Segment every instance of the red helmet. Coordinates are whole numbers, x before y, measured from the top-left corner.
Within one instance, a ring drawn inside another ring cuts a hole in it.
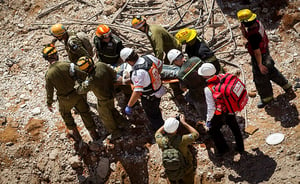
[[[111,29],[106,25],[104,24],[102,24],[98,26],[95,33],[97,37],[101,38],[105,38],[109,37],[111,33]]]

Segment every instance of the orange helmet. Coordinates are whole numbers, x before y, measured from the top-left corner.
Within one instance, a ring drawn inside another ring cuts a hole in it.
[[[146,22],[145,18],[141,16],[136,16],[132,19],[131,23],[133,28],[138,29],[142,27]]]
[[[105,38],[109,37],[111,33],[111,29],[106,25],[104,24],[102,24],[98,26],[95,33],[97,37],[101,38]]]
[[[57,51],[54,45],[53,44],[49,44],[47,45],[43,48],[42,53],[44,58],[46,59],[50,58],[48,57],[51,56],[58,53],[57,52]]]
[[[62,36],[66,33],[66,29],[65,28],[62,24],[58,23],[59,24],[56,24],[52,26],[51,27],[49,31],[53,36],[57,37]]]
[[[91,58],[87,56],[83,56],[79,58],[76,64],[79,68],[81,70],[86,72],[90,72],[88,71],[94,66],[94,62],[93,62],[92,58]]]

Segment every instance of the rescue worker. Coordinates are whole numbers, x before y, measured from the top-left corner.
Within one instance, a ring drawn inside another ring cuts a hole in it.
[[[178,148],[178,149],[182,154],[186,162],[186,165],[184,169],[184,173],[183,177],[179,180],[175,181],[172,178],[168,177],[168,178],[171,184],[178,184],[176,183],[185,184],[192,184],[194,183],[195,171],[193,164],[193,156],[188,147],[190,145],[197,139],[198,139],[199,135],[198,131],[188,124],[185,120],[185,115],[181,114],[178,119],[173,117],[169,118],[165,121],[163,126],[162,126],[156,131],[155,135],[156,143],[158,144],[159,148],[163,150],[171,147],[167,145],[171,145],[174,148]],[[182,125],[189,131],[189,134],[187,134],[181,135],[177,133],[178,128],[181,124]],[[179,169],[176,171],[178,175],[179,174],[181,169]],[[166,174],[168,175],[168,171]]]
[[[184,91],[188,90],[188,94],[187,92],[185,96],[187,102],[188,102],[194,107],[197,112],[199,116],[199,117],[198,121],[205,120],[206,112],[205,96],[204,95],[205,80],[200,76],[199,76],[197,72],[199,67],[203,64],[203,62],[200,58],[196,57],[192,57],[188,59],[185,58],[182,52],[176,49],[173,49],[168,52],[167,56],[171,64],[178,66],[180,69],[177,75],[177,77],[179,80],[181,89]]]
[[[229,126],[235,138],[236,144],[235,150],[240,153],[244,153],[244,146],[242,134],[238,124],[234,113],[229,113],[224,104],[218,104],[219,102],[214,100],[213,93],[214,95],[214,86],[220,82],[220,80],[216,75],[216,70],[213,64],[209,63],[204,63],[198,70],[199,75],[206,79],[207,85],[204,90],[206,100],[207,108],[207,115],[205,124],[211,137],[214,142],[216,148],[215,153],[216,156],[219,157],[229,151],[229,148],[220,129],[221,129],[225,122]]]
[[[58,40],[63,42],[69,59],[72,63],[76,64],[77,60],[82,56],[88,56],[93,57],[92,47],[90,46],[90,49],[84,45],[91,45],[87,39],[84,41],[89,43],[84,43],[82,39],[79,38],[78,33],[73,32],[71,31],[67,31],[67,29],[61,24],[59,23],[52,25],[49,31],[55,38],[52,42],[54,45],[57,40]]]
[[[248,40],[246,47],[251,57],[253,78],[255,85],[261,100],[257,105],[258,108],[264,108],[267,104],[273,100],[273,91],[272,87],[271,82],[272,81],[279,85],[291,98],[297,97],[292,88],[292,86],[288,81],[274,65],[275,63],[270,54],[268,45],[269,41],[263,25],[258,19],[257,21],[257,15],[248,9],[243,9],[237,12],[238,19],[241,23],[240,29],[241,29],[243,36]]]
[[[124,47],[120,38],[113,34],[111,28],[104,24],[100,24],[97,28],[95,33],[96,35],[94,38],[94,43],[99,61],[100,62],[106,63],[113,67],[117,72],[117,80],[123,82],[123,84],[126,84],[125,78],[129,76],[124,75],[123,71],[126,71],[127,68],[130,68],[127,63],[123,63],[120,59],[120,52]],[[130,86],[126,85],[120,85],[116,87],[116,91],[122,91],[125,96],[126,103],[129,99],[131,95],[132,91]]]
[[[113,34],[111,30],[107,25],[103,24],[102,24],[97,27],[95,34],[97,35],[94,38],[94,43],[99,61],[109,64],[115,67],[120,64],[120,52],[124,47],[120,38]]]
[[[161,60],[166,64],[170,64],[170,63],[167,58],[168,57],[164,57],[169,51],[170,50],[175,48],[176,49],[181,50],[181,44],[177,41],[175,37],[169,33],[166,29],[159,25],[153,24],[149,25],[144,17],[140,16],[136,16],[132,19],[131,23],[133,28],[137,29],[145,33],[147,37],[150,42],[153,49],[153,51],[156,57]]]
[[[187,28],[183,28],[177,32],[175,36],[178,41],[183,44],[186,44],[185,52],[186,52],[189,58],[195,56],[199,58],[205,63],[210,63],[214,64],[215,67],[218,74],[220,72],[221,68],[220,64],[218,60],[211,49],[210,49],[205,41],[199,36],[197,36],[197,31],[194,29]]]
[[[77,66],[83,71],[87,72],[88,76],[85,81],[82,82],[80,86],[77,87],[77,93],[84,94],[91,90],[96,96],[98,101],[97,105],[97,109],[100,117],[107,131],[111,134],[108,138],[114,140],[121,136],[121,130],[120,128],[126,125],[127,120],[121,116],[114,106],[114,82],[116,78],[116,72],[110,67],[106,64],[102,62],[97,62],[95,65],[91,57],[83,56],[77,62]]]
[[[70,73],[72,67],[72,73],[76,73],[77,78],[85,78],[86,74],[83,72],[72,63],[66,62],[58,62],[58,54],[54,44],[47,45],[42,51],[43,56],[49,63],[49,68],[45,76],[46,82],[47,102],[47,106],[50,111],[53,112],[53,108],[52,105],[54,101],[53,99],[54,89],[56,89],[56,94],[58,99],[59,105],[59,111],[67,127],[72,138],[78,143],[82,140],[71,113],[71,110],[74,106],[80,115],[93,140],[99,139],[99,136],[96,130],[96,125],[92,117],[89,106],[83,96],[76,93],[76,91],[74,88],[76,78]]]
[[[133,28],[137,29],[145,33],[153,49],[153,51],[156,57],[162,61],[164,61],[164,64],[170,64],[166,56],[168,52],[172,49],[176,49],[181,50],[182,48],[181,44],[177,41],[175,37],[169,33],[166,29],[159,25],[153,24],[149,25],[144,17],[140,16],[137,16],[133,18],[131,23]],[[183,102],[183,98],[182,94],[183,92],[180,88],[178,83],[171,83],[170,86],[173,89],[174,97],[178,100],[179,104]],[[168,68],[171,69],[173,68]]]
[[[166,92],[165,88],[162,86],[162,82],[160,78],[160,74],[162,69],[162,61],[152,55],[147,55],[139,57],[132,48],[125,48],[121,50],[120,56],[123,61],[129,63],[133,68],[131,75],[131,80],[134,86],[133,88],[133,92],[129,101],[125,109],[125,113],[128,115],[132,115],[132,108],[139,98],[141,99],[142,106],[150,122],[151,122],[152,128],[155,131],[164,124],[159,106],[160,104],[161,98]]]

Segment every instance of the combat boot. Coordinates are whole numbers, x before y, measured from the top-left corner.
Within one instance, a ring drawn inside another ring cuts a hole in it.
[[[293,89],[292,90],[292,86],[290,87],[289,88],[285,90],[285,93],[288,99],[288,100],[292,100],[297,97],[296,96],[296,95]]]

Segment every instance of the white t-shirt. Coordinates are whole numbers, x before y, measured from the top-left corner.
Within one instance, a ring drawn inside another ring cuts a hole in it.
[[[143,92],[143,88],[148,86],[151,82],[151,79],[149,74],[146,70],[142,69],[140,69],[135,71],[134,71],[131,77],[134,87],[133,91]],[[152,55],[145,55],[149,58],[150,58],[157,67],[158,68],[159,68],[163,65],[162,61]],[[139,58],[135,64],[135,65],[142,64],[145,62],[145,59],[141,57],[139,57]],[[163,95],[158,95],[162,93],[162,91],[161,90],[165,90],[164,88],[160,88],[160,90],[156,92],[153,95],[157,96],[158,98],[162,96]],[[159,81],[160,83],[161,85],[161,81]]]

